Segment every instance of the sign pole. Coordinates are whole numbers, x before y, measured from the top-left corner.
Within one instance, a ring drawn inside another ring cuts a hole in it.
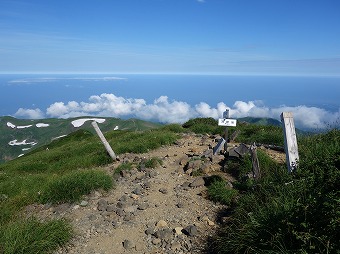
[[[287,167],[289,172],[291,172],[295,169],[297,168],[299,159],[297,140],[296,135],[294,121],[292,112],[282,112],[281,117],[281,121],[283,126],[284,136],[284,140],[286,157]]]
[[[221,140],[218,145],[214,148],[214,154],[218,154],[217,153],[221,148],[224,142],[224,148],[225,152],[227,152],[228,134],[228,127],[235,127],[237,122],[237,120],[235,119],[229,119],[229,109],[226,109],[225,113],[224,111],[223,114],[223,118],[218,119],[218,124],[219,126],[223,126],[227,127],[225,129],[224,138],[221,138]]]

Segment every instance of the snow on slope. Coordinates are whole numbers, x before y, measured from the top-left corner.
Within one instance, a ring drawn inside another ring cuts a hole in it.
[[[15,139],[15,140],[10,141],[8,144],[12,146],[27,145],[31,145],[33,146],[37,144],[36,142],[25,142],[28,140],[26,139],[20,142],[17,142],[19,141]]]

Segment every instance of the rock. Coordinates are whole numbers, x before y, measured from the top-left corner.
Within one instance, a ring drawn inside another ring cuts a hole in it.
[[[86,207],[88,205],[88,201],[83,201],[85,200],[81,201],[80,206],[82,207]]]
[[[130,172],[127,170],[121,170],[120,172],[120,176],[126,178],[124,177],[129,177],[130,176]]]
[[[117,208],[116,210],[116,214],[119,216],[123,216],[124,214],[124,212],[122,208]]]
[[[179,160],[179,165],[180,165],[184,166],[188,163],[189,159],[187,155],[182,156]]]
[[[133,194],[140,195],[142,194],[142,191],[140,187],[138,187],[132,191]]]
[[[118,201],[126,202],[128,200],[128,196],[127,195],[123,195]]]
[[[178,203],[176,206],[179,208],[183,208],[184,206],[184,204],[182,203]]]
[[[156,227],[159,228],[167,227],[168,226],[166,221],[162,220],[161,220],[157,222]]]
[[[238,154],[239,154],[239,156],[243,157],[244,155],[249,153],[249,149],[245,144],[241,143],[238,147],[233,150]]]
[[[151,187],[151,183],[149,182],[145,182],[143,186],[145,189],[150,189]]]
[[[175,227],[174,230],[175,234],[178,235],[182,235],[183,231],[182,233],[183,227]]]
[[[124,240],[123,245],[125,249],[131,249],[135,247],[135,244],[130,240]]]
[[[162,228],[164,229],[161,229],[155,232],[154,234],[157,238],[162,239],[170,239],[172,237],[172,233],[173,234],[171,229],[167,228]]]
[[[146,210],[149,206],[149,204],[145,202],[139,204],[138,205],[137,209],[142,210]]]
[[[198,233],[197,227],[194,225],[190,225],[185,228],[183,230],[184,233],[189,236],[196,236]]]
[[[188,188],[190,184],[190,182],[186,181],[180,186],[183,188]]]
[[[108,203],[106,200],[102,199],[100,199],[97,204],[98,204],[97,209],[97,210],[101,211],[105,211],[107,207]]]
[[[109,205],[106,207],[106,211],[109,212],[114,212],[116,209],[117,208],[113,205]]]
[[[145,230],[145,233],[148,235],[153,235],[155,232],[153,228],[149,228]]]
[[[171,245],[171,250],[175,251],[179,251],[181,248],[181,244],[180,243],[176,241],[177,242],[173,242]]]
[[[197,187],[204,186],[205,182],[203,177],[196,177],[194,181],[191,183],[190,183],[189,187]]]
[[[152,240],[152,243],[155,245],[157,245],[161,243],[161,239],[157,238],[156,238]]]
[[[165,188],[160,188],[159,191],[160,192],[164,194],[167,194],[168,192],[169,191]]]
[[[80,208],[80,205],[76,205],[71,209],[76,210]]]
[[[116,207],[119,208],[126,208],[128,205],[126,202],[120,201],[118,203],[117,201]]]
[[[137,210],[137,206],[127,206],[129,207],[126,207],[122,210],[126,213],[135,213]]]
[[[133,193],[130,195],[132,199],[136,200],[139,199],[139,195],[133,194]]]

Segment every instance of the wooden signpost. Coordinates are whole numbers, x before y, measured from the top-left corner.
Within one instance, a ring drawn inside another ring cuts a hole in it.
[[[297,167],[299,159],[297,140],[295,130],[293,115],[291,112],[283,112],[281,115],[281,121],[283,126],[284,136],[284,140],[286,156],[286,160],[288,171],[291,172]]]
[[[101,141],[104,145],[108,153],[113,160],[114,162],[117,158],[114,152],[104,136],[99,127],[96,121],[94,121],[93,120],[92,125],[94,128],[97,134],[101,140]]]

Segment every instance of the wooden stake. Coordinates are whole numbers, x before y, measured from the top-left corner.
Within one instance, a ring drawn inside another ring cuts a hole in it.
[[[113,160],[114,161],[116,160],[116,156],[114,152],[104,136],[99,127],[96,121],[94,121],[93,120],[92,125],[94,128],[97,134],[101,140],[110,156]]]
[[[257,180],[261,178],[261,175],[259,163],[257,155],[257,148],[255,142],[254,142],[253,146],[252,144],[249,150],[251,155],[252,167],[253,173],[253,177]]]
[[[297,141],[294,124],[293,115],[291,112],[283,112],[281,115],[281,121],[283,126],[284,134],[284,138],[285,148],[287,167],[289,172],[291,172],[295,169],[296,169],[299,158]]]

